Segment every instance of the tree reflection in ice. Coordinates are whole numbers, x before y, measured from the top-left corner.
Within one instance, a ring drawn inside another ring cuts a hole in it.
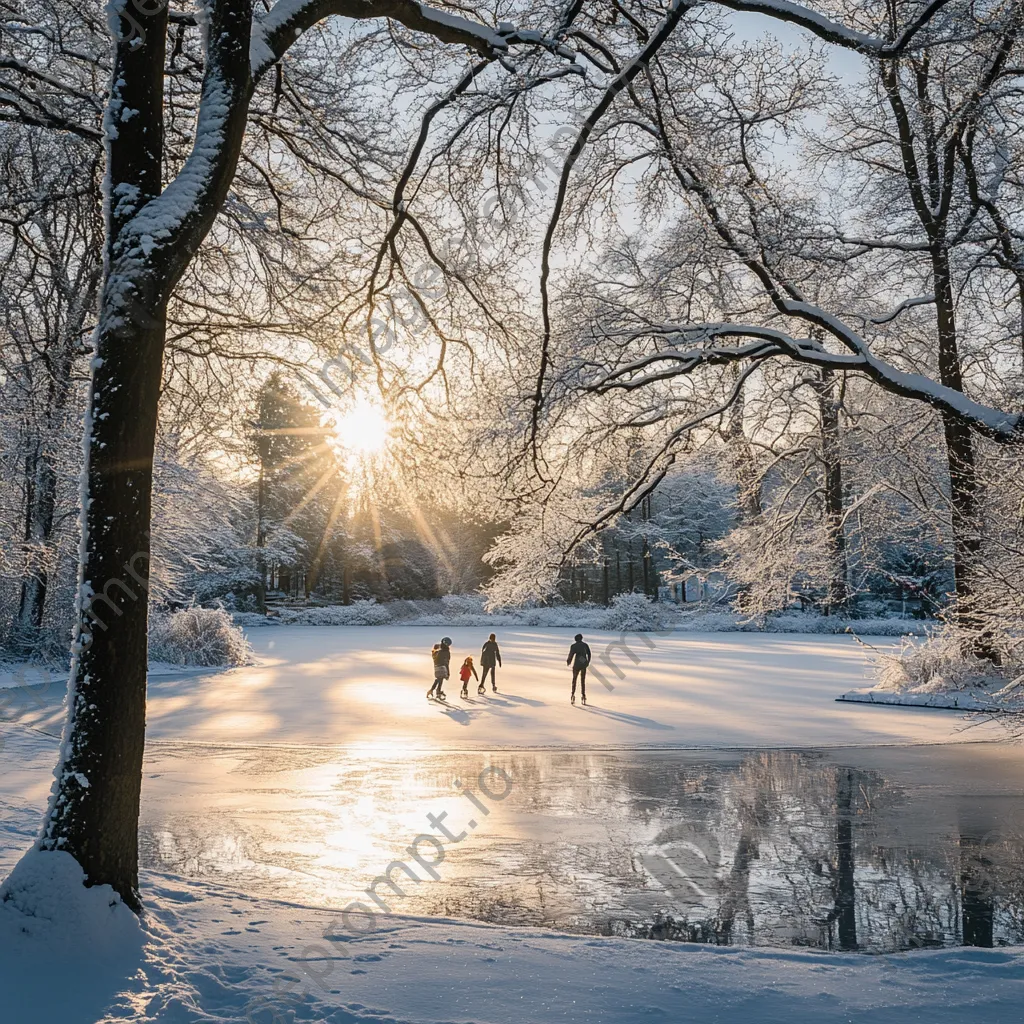
[[[790,946],[869,952],[962,944],[985,946],[1024,942],[1024,749],[995,743],[956,746],[868,748],[822,751],[469,751],[387,758],[322,749],[306,758],[301,750],[232,754],[238,765],[219,775],[221,790],[201,808],[155,774],[147,790],[141,839],[147,865],[164,871],[217,876],[253,893],[338,907],[357,896],[405,846],[397,840],[425,827],[425,812],[454,807],[454,779],[474,777],[484,764],[500,765],[516,780],[514,791],[469,839],[450,849],[440,878],[394,899],[394,912],[458,917],[584,932],[731,944]],[[175,758],[202,756],[166,748],[159,768],[173,781]]]

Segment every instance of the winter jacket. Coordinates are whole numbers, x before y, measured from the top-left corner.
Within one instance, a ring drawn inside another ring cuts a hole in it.
[[[488,640],[482,645],[480,662],[482,667],[486,667],[501,666],[501,657],[499,648],[496,641]]]
[[[591,662],[591,650],[588,644],[583,641],[575,641],[570,648],[566,663],[567,665],[572,664],[576,667],[586,667]]]
[[[448,668],[450,664],[451,652],[449,646],[441,645],[438,650],[432,652],[432,657],[435,667],[441,667]]]
[[[463,664],[460,670],[460,678],[463,683],[467,683],[471,676],[478,679],[475,666],[471,665]]]

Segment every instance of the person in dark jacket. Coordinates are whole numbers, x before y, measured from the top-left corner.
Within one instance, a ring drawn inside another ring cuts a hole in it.
[[[501,666],[501,656],[495,634],[491,633],[488,639],[482,646],[480,662],[482,670],[482,675],[478,688],[478,693],[484,693],[488,674],[490,672],[493,692],[497,692],[495,666]]]
[[[575,704],[577,677],[580,683],[582,704],[587,705],[585,688],[587,668],[591,660],[591,649],[583,640],[583,634],[576,634],[574,643],[570,648],[566,663],[573,666],[571,698],[571,703]]]
[[[439,699],[444,699],[445,695],[442,690],[443,684],[450,676],[450,663],[451,655],[450,646],[452,642],[451,638],[443,637],[441,642],[433,647],[431,653],[434,670],[434,681],[427,693],[428,698],[432,697],[435,693]]]

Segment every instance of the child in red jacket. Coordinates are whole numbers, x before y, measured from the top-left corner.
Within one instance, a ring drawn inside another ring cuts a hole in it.
[[[468,699],[468,683],[471,676],[475,678],[479,679],[471,656],[466,658],[460,670],[460,677],[462,684],[461,696]]]

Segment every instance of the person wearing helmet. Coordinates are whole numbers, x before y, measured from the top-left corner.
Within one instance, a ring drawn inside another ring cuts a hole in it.
[[[580,683],[582,704],[587,705],[585,685],[587,668],[591,660],[591,649],[583,640],[583,634],[576,634],[575,641],[570,648],[566,663],[573,666],[571,697],[571,703],[575,704],[577,677]]]
[[[446,636],[442,638],[439,644],[433,646],[431,653],[434,670],[434,681],[431,687],[427,692],[428,699],[435,695],[440,699],[445,699],[445,695],[442,689],[444,681],[449,678],[451,654],[450,646],[452,642],[451,638]]]

